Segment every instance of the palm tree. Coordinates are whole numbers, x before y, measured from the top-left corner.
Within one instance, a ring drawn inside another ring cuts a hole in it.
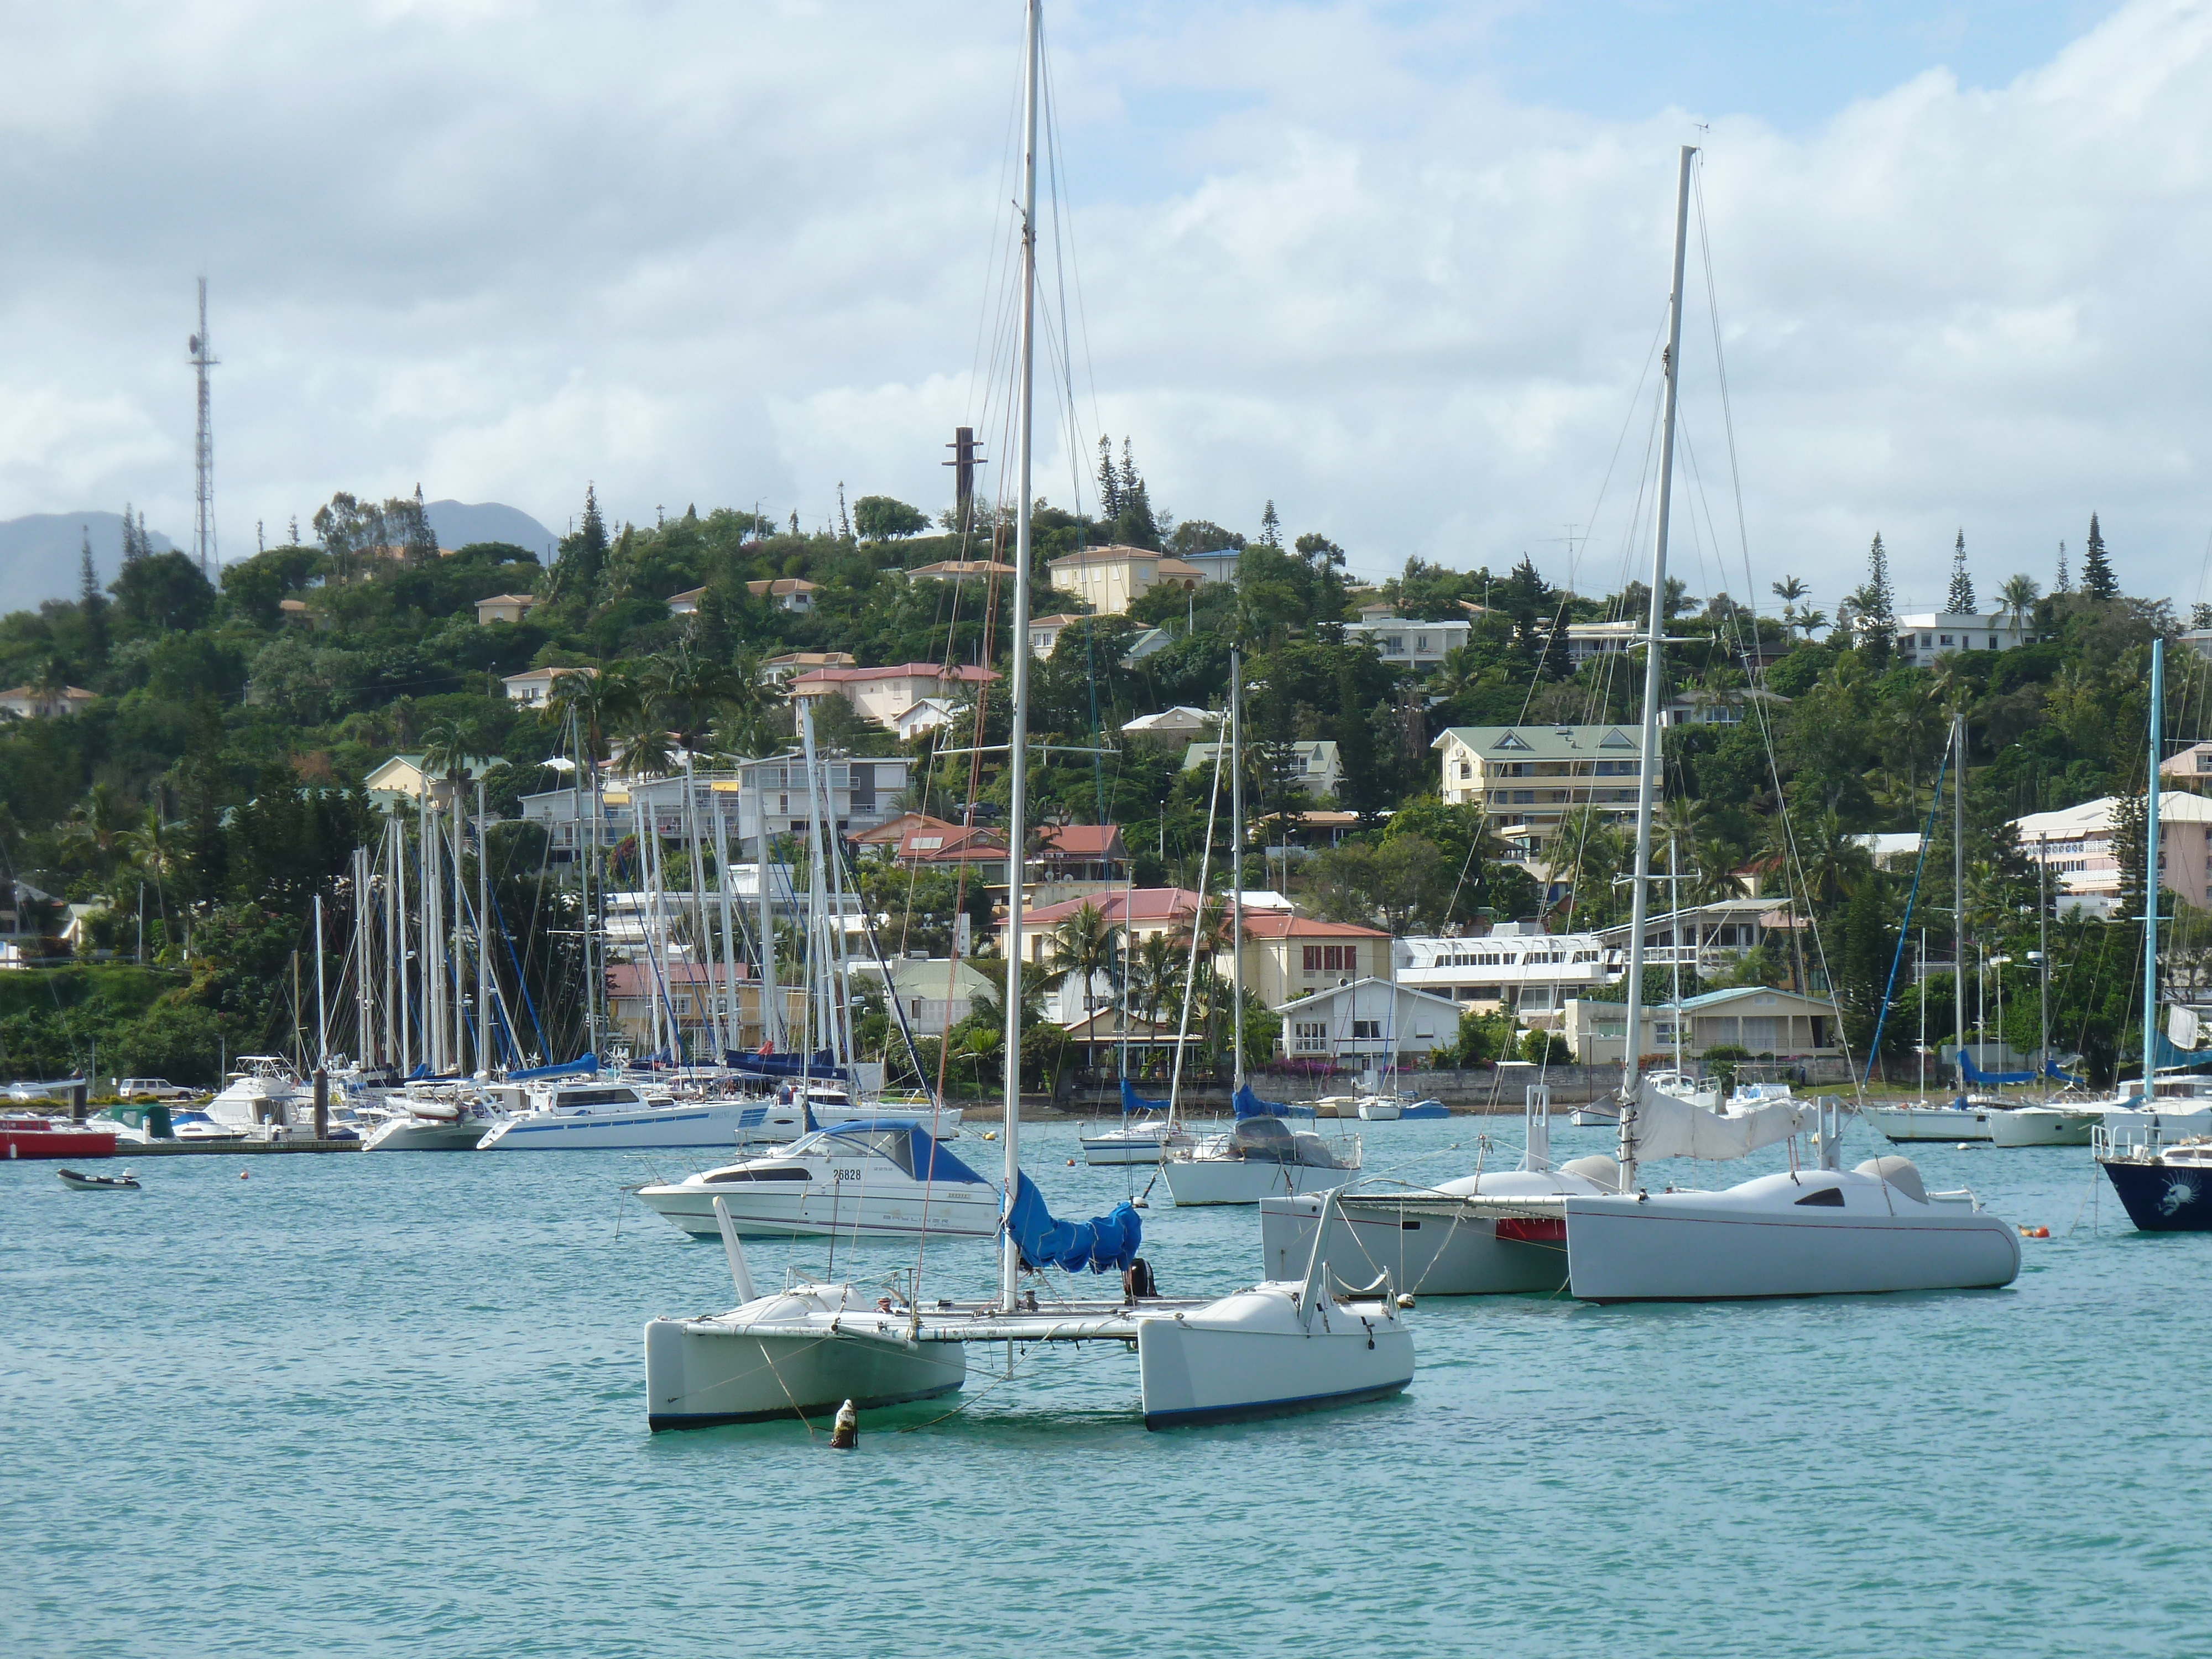
[[[1771,584],[1771,592],[1784,601],[1782,619],[1786,634],[1796,627],[1797,616],[1796,605],[1810,591],[1807,584],[1793,575],[1786,574],[1783,580]]]
[[[102,781],[93,783],[84,801],[74,809],[63,828],[62,839],[67,851],[103,877],[112,870],[120,837],[125,834],[122,805],[113,784]]]
[[[1595,808],[1586,808],[1563,821],[1559,836],[1549,846],[1550,862],[1555,872],[1565,872],[1568,881],[1568,921],[1571,927],[1578,916],[1585,927],[1611,910],[1613,900],[1613,880],[1627,860],[1627,846],[1620,829],[1613,819]]]
[[[435,722],[425,731],[422,765],[425,774],[444,778],[453,788],[456,799],[470,772],[471,748],[458,722],[449,719]]]
[[[2016,630],[2023,632],[2025,613],[2033,606],[2041,595],[2040,585],[2026,574],[2016,574],[2007,580],[1998,590],[1998,596],[2004,606],[2013,616]]]
[[[1103,972],[1111,986],[1118,983],[1120,964],[1117,933],[1100,907],[1086,900],[1054,927],[1048,937],[1049,949],[1047,967],[1055,975],[1080,975],[1086,1023],[1095,1010],[1094,981]]]
[[[1140,940],[1129,963],[1132,989],[1147,1025],[1157,1025],[1163,1005],[1178,999],[1186,956],[1170,933],[1161,930]]]
[[[738,689],[730,671],[700,657],[687,642],[679,642],[656,659],[643,676],[643,684],[651,702],[673,727],[684,748],[696,750],[714,710],[732,701]]]

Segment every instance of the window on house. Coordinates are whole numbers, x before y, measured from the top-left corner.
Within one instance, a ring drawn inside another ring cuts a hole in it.
[[[1310,945],[1303,948],[1303,968],[1304,972],[1310,974],[1319,970],[1322,953],[1321,947]]]
[[[1951,635],[1946,634],[1940,636],[1940,643],[1944,646],[1950,646],[1954,644],[1954,638]]]
[[[1352,1036],[1354,1042],[1379,1040],[1382,1035],[1381,1022],[1373,1020],[1355,1020],[1352,1024]]]

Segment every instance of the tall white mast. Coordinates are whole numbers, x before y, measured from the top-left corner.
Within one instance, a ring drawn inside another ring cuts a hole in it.
[[[807,946],[810,1018],[815,1035],[810,1054],[824,1046],[835,1049],[833,1000],[836,994],[830,983],[831,956],[828,947],[825,850],[819,788],[819,766],[810,698],[799,700],[799,720],[806,784],[810,874]]]
[[[364,843],[355,849],[353,865],[357,1018],[356,1064],[367,1069],[376,1063],[373,982],[371,973],[373,920],[372,908],[371,854]]]
[[[1966,1037],[1964,973],[1966,926],[1963,848],[1966,826],[1964,806],[1966,757],[1966,732],[1964,707],[1954,707],[1952,738],[1956,761],[1954,787],[1954,1074],[1962,1100],[1968,1091],[1964,1060]]]
[[[1022,921],[1025,901],[1026,734],[1030,622],[1028,586],[1030,568],[1037,109],[1041,40],[1041,0],[1027,0],[1024,89],[1020,325],[1017,422],[1018,456],[1011,663],[1010,797],[1007,829],[1010,890],[1005,990],[1004,1204],[1009,1219],[1018,1191],[1021,1052],[1021,987],[1024,945]],[[1002,1243],[1001,1307],[1011,1312],[1017,1305],[1020,1256],[1018,1245],[1008,1226]]]
[[[773,895],[770,887],[770,833],[759,766],[753,768],[758,817],[757,890],[761,977],[761,1024],[763,1041],[773,1053],[786,1048],[783,1035],[783,1006],[777,966]]]
[[[210,369],[219,362],[212,356],[207,323],[207,281],[204,276],[198,282],[198,331],[189,339],[190,362],[195,368],[197,402],[195,451],[196,485],[195,556],[202,577],[215,581],[220,563],[213,506],[213,464]]]
[[[1671,488],[1675,434],[1688,199],[1694,147],[1685,145],[1680,149],[1667,349],[1663,363],[1663,416],[1646,647],[1647,654],[1637,806],[1637,830],[1632,902],[1622,1103],[1620,1119],[1620,1158],[1623,1191],[1635,1184],[1635,1126],[1641,1039],[1642,995],[1655,792],[1659,773],[1659,711],[1663,686],[1663,653]]]

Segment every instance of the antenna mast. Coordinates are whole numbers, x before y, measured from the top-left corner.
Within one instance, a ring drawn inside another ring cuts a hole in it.
[[[188,339],[189,362],[195,367],[197,385],[195,553],[202,576],[212,581],[219,561],[213,509],[213,474],[210,369],[219,362],[210,354],[207,319],[207,281],[204,276],[198,282],[198,331]]]

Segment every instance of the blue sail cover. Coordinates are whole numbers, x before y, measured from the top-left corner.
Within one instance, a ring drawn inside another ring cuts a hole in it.
[[[587,1053],[570,1062],[509,1073],[507,1079],[512,1083],[556,1078],[595,1075],[599,1068],[595,1054]]]
[[[726,1051],[726,1063],[733,1070],[753,1075],[780,1078],[805,1078],[846,1082],[851,1081],[845,1069],[836,1065],[830,1052],[825,1049],[811,1057],[800,1053],[769,1053]]]
[[[1239,1121],[1257,1117],[1292,1118],[1312,1119],[1316,1115],[1313,1108],[1263,1100],[1255,1095],[1247,1083],[1239,1088],[1233,1097],[1234,1117]]]
[[[1152,1112],[1165,1112],[1169,1104],[1168,1101],[1153,1099],[1138,1095],[1127,1078],[1123,1078],[1120,1084],[1121,1109],[1125,1115],[1135,1115]]]
[[[1126,1270],[1135,1259],[1141,1242],[1141,1218],[1128,1201],[1121,1202],[1108,1216],[1081,1223],[1057,1221],[1050,1215],[1039,1192],[1026,1173],[1018,1177],[1016,1199],[1006,1224],[1025,1265],[1034,1268],[1053,1265],[1072,1272],[1088,1267],[1092,1273]]]
[[[2001,1085],[2033,1082],[2039,1074],[2034,1069],[2015,1072],[1984,1072],[1976,1065],[1971,1054],[1961,1048],[1956,1054],[1966,1081],[1969,1084],[1983,1083]]]

